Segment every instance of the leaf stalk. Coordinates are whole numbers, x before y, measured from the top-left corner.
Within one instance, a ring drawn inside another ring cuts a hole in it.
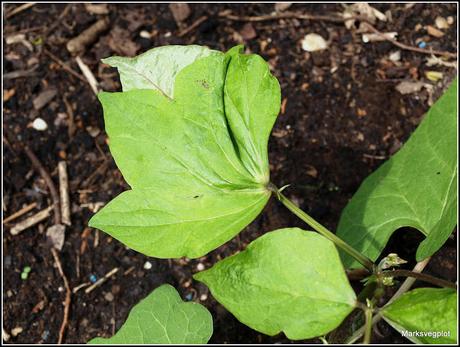
[[[355,249],[330,231],[301,209],[291,201],[276,188],[276,186],[271,183],[266,187],[275,193],[279,201],[293,213],[302,220],[319,233],[334,243],[338,247],[340,248],[358,261],[364,266],[372,273],[374,272],[375,266],[373,262],[368,258]]]

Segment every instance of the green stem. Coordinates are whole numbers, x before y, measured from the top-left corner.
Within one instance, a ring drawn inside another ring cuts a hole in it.
[[[372,330],[373,323],[372,321],[373,319],[372,314],[373,312],[372,307],[368,307],[365,311],[365,329],[363,341],[363,344],[370,344],[371,340]]]
[[[363,255],[334,234],[302,210],[291,201],[278,190],[275,186],[271,185],[269,188],[275,192],[280,202],[284,204],[288,209],[319,233],[333,242],[335,245],[343,250],[358,261],[368,269],[371,273],[374,272],[374,265],[372,261],[368,258]]]
[[[400,269],[400,270],[383,271],[381,274],[386,277],[410,277],[436,285],[440,287],[445,287],[455,289],[457,289],[457,287],[454,283],[429,275],[417,272],[412,272],[414,271]]]

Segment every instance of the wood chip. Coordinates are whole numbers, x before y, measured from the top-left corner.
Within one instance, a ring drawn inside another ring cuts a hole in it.
[[[434,37],[439,38],[443,36],[444,36],[444,34],[441,30],[437,29],[434,27],[430,25],[429,25],[425,27],[426,30],[429,35]]]
[[[49,206],[49,207],[26,219],[18,223],[10,229],[10,233],[13,235],[17,235],[18,234],[24,230],[44,220],[49,217],[50,212],[53,208],[53,206]]]
[[[418,92],[423,88],[425,84],[422,82],[418,81],[414,82],[410,81],[402,81],[395,87],[398,92],[404,95],[406,94],[410,94]]]
[[[45,106],[56,96],[57,92],[57,90],[53,88],[49,88],[49,89],[42,91],[38,96],[34,98],[33,103],[34,109],[39,110]]]
[[[46,232],[47,239],[48,239],[53,247],[59,251],[61,251],[62,248],[64,244],[65,236],[65,226],[61,224],[57,224],[48,228]]]
[[[291,7],[292,3],[287,2],[284,2],[280,3],[275,3],[275,11],[280,12],[284,11]]]
[[[109,13],[108,4],[97,4],[85,3],[85,8],[88,13],[93,14],[100,15],[104,15]]]

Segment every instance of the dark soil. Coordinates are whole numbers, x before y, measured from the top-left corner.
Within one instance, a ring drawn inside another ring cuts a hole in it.
[[[284,335],[269,337],[252,330],[240,323],[211,297],[206,287],[191,279],[200,262],[207,268],[217,261],[234,253],[262,234],[280,227],[305,226],[273,198],[260,216],[234,239],[200,259],[163,260],[146,257],[126,248],[120,243],[101,232],[87,228],[87,222],[96,209],[128,188],[109,153],[100,104],[88,84],[71,74],[45,52],[50,52],[81,75],[74,58],[66,51],[66,43],[102,16],[88,13],[83,4],[38,4],[4,20],[5,38],[22,32],[31,47],[21,43],[4,44],[4,73],[34,69],[23,77],[4,79],[3,135],[3,216],[9,216],[34,201],[38,206],[26,215],[4,225],[3,244],[3,328],[9,333],[18,326],[23,331],[8,340],[14,343],[56,343],[63,315],[64,286],[46,241],[45,230],[54,223],[51,217],[15,236],[8,231],[18,222],[53,203],[44,181],[34,170],[21,148],[26,144],[32,149],[57,184],[57,163],[64,159],[68,165],[72,219],[60,257],[72,288],[89,281],[90,274],[100,277],[115,267],[122,269],[104,284],[86,295],[82,289],[72,296],[66,343],[84,343],[96,336],[110,336],[122,325],[133,305],[162,283],[170,283],[178,289],[184,298],[189,295],[209,308],[213,316],[215,328],[211,343],[291,343]],[[270,64],[281,85],[284,107],[277,120],[269,146],[272,181],[278,186],[292,184],[285,193],[315,218],[334,231],[342,209],[364,179],[404,143],[419,123],[432,100],[436,100],[455,75],[456,70],[443,66],[427,67],[424,54],[401,50],[401,63],[392,63],[387,56],[399,49],[388,42],[363,43],[360,35],[346,29],[343,24],[326,21],[289,19],[249,23],[228,20],[217,15],[224,9],[241,16],[267,15],[273,12],[273,4],[191,4],[192,14],[179,29],[167,4],[109,4],[110,26],[80,56],[91,69],[104,90],[120,90],[120,85],[115,71],[102,64],[99,59],[112,55],[134,55],[156,46],[172,44],[200,44],[224,51],[243,41],[249,51],[262,55]],[[414,46],[420,37],[433,49],[456,52],[456,4],[373,4],[383,12],[391,10],[392,22],[377,22],[378,30],[398,32],[398,40]],[[456,282],[456,238],[451,238],[434,257],[426,272]],[[415,250],[422,237],[418,231],[403,229],[395,233],[384,253],[396,252],[409,261],[407,268],[414,265]],[[328,50],[312,53],[302,51],[300,40],[309,32],[318,33],[331,42]],[[434,85],[432,96],[425,90],[403,96],[394,88],[400,81],[408,79],[424,80]],[[333,4],[294,4],[289,10],[317,15],[343,11],[342,5]],[[441,38],[429,36],[423,26],[433,25],[436,16],[453,17],[454,22]],[[397,333],[381,322],[375,342],[408,343]],[[42,92],[52,87],[58,92],[43,108],[36,110],[32,101]],[[209,16],[202,24],[182,37],[177,34],[203,15]],[[29,126],[37,116],[46,121],[49,129],[40,132]],[[436,83],[427,80],[424,73],[429,70],[444,72],[443,78]],[[25,265],[32,269],[27,280],[22,280],[20,276]],[[5,5],[6,15],[19,5]],[[151,39],[140,37],[142,30],[151,33]],[[147,260],[153,265],[148,271],[143,268]],[[250,24],[256,35],[251,35]]]

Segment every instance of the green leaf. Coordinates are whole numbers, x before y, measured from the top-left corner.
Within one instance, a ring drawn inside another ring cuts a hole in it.
[[[212,317],[208,310],[203,306],[197,303],[191,302],[183,302],[175,288],[169,285],[162,285],[156,289],[134,307],[131,311],[126,321],[116,334],[110,338],[93,338],[88,344],[199,344],[203,344],[207,343],[212,335],[213,329]]]
[[[198,60],[182,69],[176,76],[173,100],[156,90],[132,90],[121,93],[100,93],[99,97],[104,109],[105,124],[111,152],[124,177],[132,189],[119,195],[90,220],[89,225],[101,229],[136,251],[159,258],[200,257],[231,239],[260,213],[271,195],[266,186],[269,181],[267,146],[269,134],[280,108],[280,90],[278,82],[270,73],[267,63],[258,56],[240,54],[237,46],[226,54],[213,54]],[[259,89],[254,90],[256,79]]]
[[[127,91],[135,89],[153,89],[160,90],[166,95],[173,99],[174,82],[177,75],[183,68],[191,64],[198,59],[214,54],[219,54],[219,52],[211,50],[204,46],[191,45],[185,46],[172,45],[152,49],[138,56],[132,58],[115,56],[103,59],[104,63],[117,68],[120,74],[123,91]]]
[[[400,150],[373,173],[367,177],[344,210],[339,222],[337,235],[356,249],[373,260],[377,259],[395,229],[406,226],[416,228],[428,237],[420,244],[416,257],[418,261],[430,256],[439,249],[452,232],[456,224],[457,195],[457,150],[456,139],[457,131],[457,82],[456,79],[445,94],[432,106],[419,126]],[[361,267],[360,264],[346,254],[342,254],[345,267]]]
[[[457,344],[457,294],[455,290],[451,289],[425,288],[418,288],[404,294],[392,303],[385,307],[382,311],[383,318],[392,326],[413,342],[421,344],[433,343],[438,344]],[[433,333],[442,333],[449,336],[433,336]],[[416,336],[415,332],[422,333],[422,336]]]
[[[334,244],[321,235],[296,228],[287,228],[267,233],[251,243],[245,251],[220,261],[210,269],[194,275],[194,278],[206,284],[210,289],[213,296],[243,323],[256,330],[268,335],[274,335],[283,331],[289,339],[295,340],[311,338],[327,333],[338,326],[342,321],[355,307],[356,297],[349,284]]]

